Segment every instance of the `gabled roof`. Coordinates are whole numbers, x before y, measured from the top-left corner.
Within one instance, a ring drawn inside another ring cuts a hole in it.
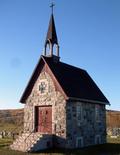
[[[31,78],[20,101],[20,102],[24,103],[26,99],[30,93],[35,82],[38,77],[39,73],[40,73],[40,69],[42,65],[43,61],[48,65],[53,74],[57,80],[57,81],[68,98],[72,98],[77,99],[90,101],[97,102],[104,104],[108,104],[109,102],[95,83],[86,71],[82,69],[69,65],[59,61],[57,62],[54,61],[54,55],[53,57],[49,57],[41,56],[41,57],[38,64],[35,69]]]

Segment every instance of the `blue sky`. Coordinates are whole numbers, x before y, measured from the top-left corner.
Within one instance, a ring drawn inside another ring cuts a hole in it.
[[[116,110],[120,110],[120,1],[118,0],[54,0],[56,5],[54,10],[56,27],[59,42],[60,46],[60,51],[61,61],[87,70],[90,75],[100,88],[111,103],[111,107],[107,106],[107,108]],[[49,7],[51,0],[0,0],[0,69],[0,109],[17,108],[23,107],[24,106],[18,102],[34,69],[43,50],[46,34],[48,27],[49,20],[51,11]]]

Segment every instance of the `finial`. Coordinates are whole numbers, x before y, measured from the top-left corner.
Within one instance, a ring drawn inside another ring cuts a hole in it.
[[[52,1],[51,6],[50,4],[52,15],[53,13],[53,8],[55,5]]]

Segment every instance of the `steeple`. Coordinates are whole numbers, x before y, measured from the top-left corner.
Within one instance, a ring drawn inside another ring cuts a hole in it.
[[[47,34],[46,38],[46,42],[44,43],[48,43],[49,41],[53,44],[58,44],[58,41],[56,31],[54,19],[54,17],[52,13],[51,16],[50,20]]]
[[[45,42],[44,56],[51,56],[52,57],[54,55],[58,57],[59,57],[59,46],[57,37],[55,25],[53,11],[53,6],[54,6],[52,3],[51,8],[52,6],[52,11],[50,19],[49,24],[48,30]],[[56,50],[56,51],[53,50],[57,49]]]

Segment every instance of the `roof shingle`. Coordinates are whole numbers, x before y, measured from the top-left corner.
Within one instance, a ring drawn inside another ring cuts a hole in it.
[[[58,63],[54,62],[51,58],[45,57],[44,58],[45,60],[49,66],[53,73],[56,78],[61,86],[68,97],[71,97],[80,99],[84,99],[88,100],[97,101],[105,103],[109,103],[109,102],[95,83],[86,71],[82,69],[69,65],[59,61]]]
[[[41,57],[35,69],[27,86],[20,100],[21,103],[24,103],[26,99],[29,95],[31,91],[33,86],[37,79],[39,75],[41,66],[43,66],[43,62],[47,63],[47,64],[55,77],[62,88],[64,92],[68,98],[74,98],[78,99],[91,101],[98,102],[105,104],[109,104],[109,102],[102,92],[101,91],[96,84],[85,70],[69,65],[62,62],[58,61],[57,62],[53,60],[54,58],[54,56],[50,57],[42,56]]]

